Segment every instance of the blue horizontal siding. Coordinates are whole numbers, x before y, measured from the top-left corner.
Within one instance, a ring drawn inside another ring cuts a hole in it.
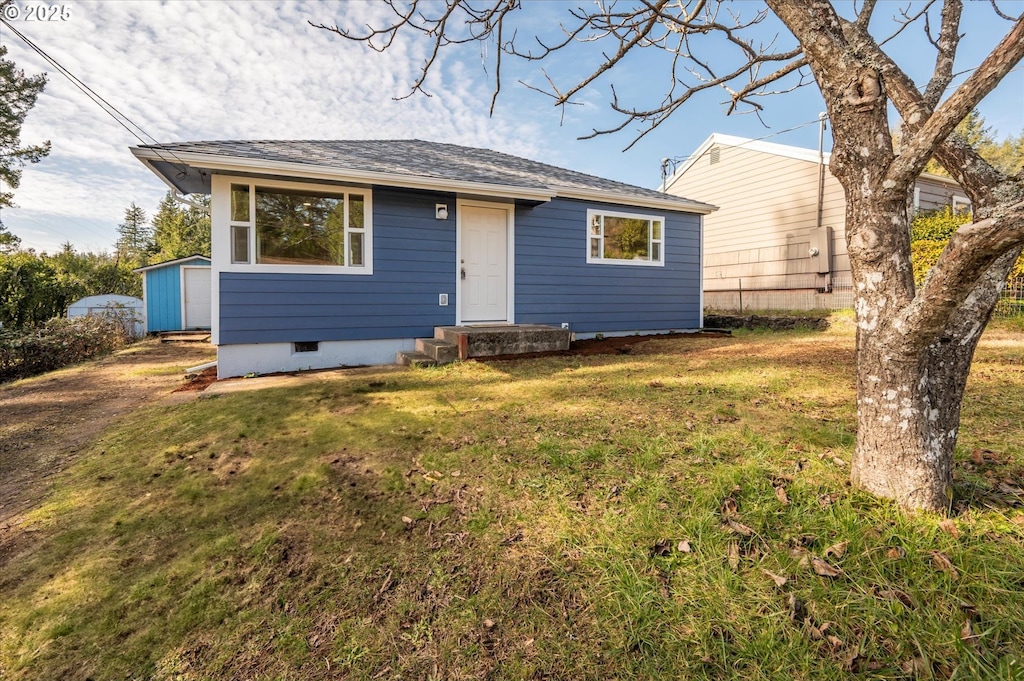
[[[631,212],[629,208],[563,199],[557,199],[532,209],[518,208],[516,216],[516,321],[520,323],[560,324],[567,321],[575,332],[599,332],[697,328],[700,324],[700,215],[642,208],[636,213],[665,216],[664,266],[590,264],[586,262],[588,245],[587,209],[604,209],[621,212]]]
[[[454,214],[443,222],[434,218],[434,203],[456,204],[454,195],[376,188],[373,194],[373,275],[314,275],[223,272],[220,276],[220,343],[245,343],[383,339],[433,336],[433,327],[454,324],[456,315],[456,234]],[[577,332],[599,332],[698,327],[700,316],[700,272],[699,215],[637,209],[639,213],[665,216],[665,267],[587,264],[587,208],[625,211],[623,207],[560,199],[533,208],[517,207],[515,221],[515,305],[517,322],[558,324],[568,321]],[[444,308],[437,304],[439,294],[448,293],[450,304]]]
[[[435,326],[455,324],[455,215],[444,221],[435,219],[435,203],[455,204],[454,195],[375,188],[373,194],[373,275],[319,275],[244,273],[220,273],[220,342],[224,344],[271,342],[289,342],[431,337]],[[445,307],[438,306],[438,294],[448,293],[450,304]]]

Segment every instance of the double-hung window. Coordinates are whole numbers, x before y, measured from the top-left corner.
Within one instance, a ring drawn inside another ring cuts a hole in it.
[[[230,260],[232,264],[266,265],[297,268],[318,267],[342,268],[357,273],[365,270],[369,257],[369,229],[367,212],[368,194],[365,190],[329,189],[295,185],[233,182],[230,187]]]
[[[664,217],[607,211],[589,210],[587,214],[588,225],[587,262],[592,263],[660,266],[664,264]]]

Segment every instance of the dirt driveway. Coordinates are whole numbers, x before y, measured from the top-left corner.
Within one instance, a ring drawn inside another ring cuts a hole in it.
[[[215,349],[207,343],[163,343],[151,338],[105,358],[0,387],[0,546],[6,532],[19,522],[17,517],[40,501],[49,489],[53,476],[73,462],[80,451],[112,424],[143,405],[166,399],[191,399],[198,393],[172,392],[183,385],[183,369],[215,359]]]

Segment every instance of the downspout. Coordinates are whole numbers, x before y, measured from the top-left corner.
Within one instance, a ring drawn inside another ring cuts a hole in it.
[[[823,220],[823,206],[825,175],[825,170],[823,146],[824,134],[826,126],[827,113],[822,111],[819,115],[819,135],[818,156],[819,174],[818,181],[816,223],[816,234],[822,234]],[[832,275],[830,270],[824,277],[824,292],[831,292],[832,288]],[[826,253],[831,252],[831,248],[829,248]]]
[[[817,202],[816,228],[820,230],[822,226],[823,216],[823,199],[825,176],[825,170],[823,148],[823,141],[826,124],[827,115],[824,111],[819,114],[819,134],[818,157],[819,172]]]

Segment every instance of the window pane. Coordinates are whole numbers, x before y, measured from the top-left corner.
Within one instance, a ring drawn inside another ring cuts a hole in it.
[[[246,185],[231,184],[231,220],[237,222],[248,222],[250,218],[249,213],[249,187]]]
[[[364,229],[364,200],[362,195],[349,195],[349,229]]]
[[[339,196],[306,191],[261,188],[256,187],[256,219],[257,263],[266,264],[331,265],[344,265],[344,199]]]
[[[652,261],[657,262],[661,261],[661,243],[652,243]]]
[[[660,241],[662,237],[661,234],[662,228],[661,221],[657,220],[652,222],[652,239],[656,241]]]
[[[590,244],[590,252],[591,258],[601,258],[600,239],[591,239]]]
[[[649,260],[649,221],[644,219],[604,216],[604,247],[603,258],[626,260]]]
[[[363,232],[350,232],[349,238],[350,242],[349,265],[354,266],[363,266]]]
[[[245,226],[233,226],[231,229],[231,244],[232,252],[231,259],[232,263],[249,263],[249,241],[248,236],[249,232],[249,228]]]

